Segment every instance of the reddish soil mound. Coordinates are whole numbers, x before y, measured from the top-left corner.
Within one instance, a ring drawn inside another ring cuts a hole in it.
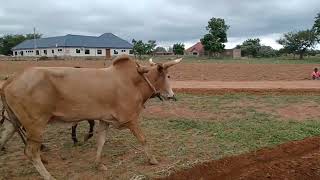
[[[253,152],[237,156],[230,157],[197,165],[190,169],[183,170],[163,179],[169,180],[184,179],[218,179],[216,180],[230,179],[234,180],[239,179],[257,179],[262,180],[267,179],[310,180],[320,180],[320,137],[314,137],[299,141],[290,142],[273,148],[266,148]]]

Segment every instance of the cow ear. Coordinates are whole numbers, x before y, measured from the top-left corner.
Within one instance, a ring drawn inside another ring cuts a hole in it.
[[[160,72],[162,72],[164,68],[162,64],[157,64],[157,70]]]

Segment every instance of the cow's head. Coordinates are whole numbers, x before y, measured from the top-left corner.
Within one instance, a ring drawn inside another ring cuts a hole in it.
[[[167,100],[171,99],[176,100],[175,96],[170,84],[169,79],[170,81],[170,76],[168,72],[168,69],[173,66],[181,62],[182,58],[164,63],[154,63],[151,58],[149,61],[149,62],[151,66],[148,70],[147,76],[150,80],[155,89],[161,93],[159,94]]]

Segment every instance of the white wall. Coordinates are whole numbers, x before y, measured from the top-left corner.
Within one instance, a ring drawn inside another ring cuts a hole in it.
[[[55,55],[58,56],[106,56],[106,48],[48,48],[44,49],[28,49],[13,51],[13,56],[16,56],[21,57],[21,56],[20,52],[23,51],[23,56],[31,57],[36,56],[41,56],[54,57]],[[129,55],[129,53],[131,49],[110,49],[110,52],[111,56],[115,56],[125,54]],[[90,54],[85,54],[85,50],[89,50]],[[36,55],[36,50],[40,51],[39,52],[39,55]],[[101,50],[101,54],[98,54],[98,50]],[[44,50],[48,51],[47,52],[47,54],[45,54]],[[77,53],[77,49],[81,51],[78,53]],[[117,55],[115,52],[116,50],[118,53]],[[15,55],[15,52],[17,52],[17,55]],[[52,50],[54,51],[52,54]]]

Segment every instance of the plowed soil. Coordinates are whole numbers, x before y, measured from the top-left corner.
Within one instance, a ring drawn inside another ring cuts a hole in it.
[[[229,157],[197,165],[190,169],[183,170],[163,179],[164,180],[181,180],[185,179],[202,180],[212,179],[221,180],[232,180],[243,179],[250,180],[248,179],[257,180],[277,179],[286,180],[320,180],[320,137],[313,137],[301,141],[291,142],[272,148],[266,148],[253,152],[237,156]]]
[[[201,81],[283,81],[281,80],[290,81],[306,80],[310,79],[310,75],[313,69],[314,68],[319,66],[319,64],[255,64],[233,63],[220,64],[214,63],[183,63],[170,69],[170,74],[173,80],[184,81],[194,80]],[[28,67],[37,66],[55,66],[59,67],[66,66],[70,67],[74,66],[99,68],[104,67],[104,61],[86,61],[76,60],[74,61],[21,61],[17,62],[7,61],[0,61],[0,76],[2,76],[19,72]],[[111,64],[107,61],[107,65]]]

